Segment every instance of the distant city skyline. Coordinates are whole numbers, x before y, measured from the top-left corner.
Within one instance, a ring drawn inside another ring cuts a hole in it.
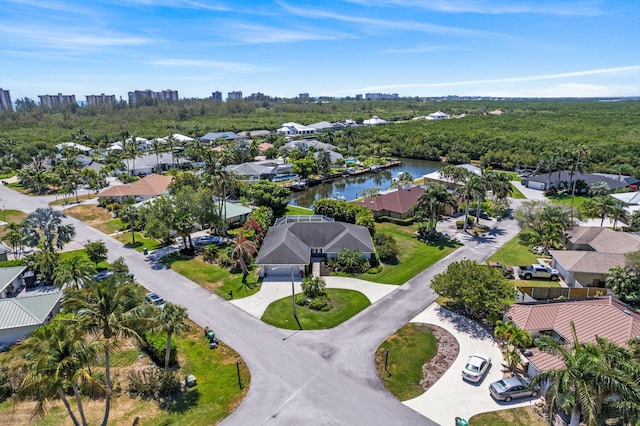
[[[640,2],[635,0],[539,1],[448,0],[427,2],[420,0],[237,1],[143,0],[84,2],[73,0],[34,1],[30,0],[0,0],[3,11],[0,22],[0,87],[10,91],[12,100],[49,94],[75,95],[81,103],[87,95],[107,94],[126,101],[130,91],[177,91],[181,98],[208,98],[215,92],[237,92],[289,98],[308,93],[310,97],[344,97],[377,93],[427,97],[447,96],[536,97],[617,97],[640,96]]]

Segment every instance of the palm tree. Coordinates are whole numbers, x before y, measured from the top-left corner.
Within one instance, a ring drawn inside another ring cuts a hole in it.
[[[94,388],[98,386],[87,366],[100,349],[100,343],[95,340],[87,339],[81,328],[69,327],[64,323],[65,319],[57,319],[48,325],[38,328],[27,338],[19,342],[14,352],[19,356],[18,367],[26,373],[14,395],[14,404],[35,398],[37,402],[31,415],[43,417],[46,409],[46,403],[57,399],[61,400],[74,425],[87,425],[83,407],[80,386],[87,385]],[[75,415],[65,393],[69,384],[73,391],[80,420]]]
[[[457,193],[465,203],[465,218],[463,228],[463,232],[466,232],[468,225],[468,221],[470,206],[470,202],[473,200],[478,200],[478,204],[480,205],[482,199],[486,193],[486,182],[481,176],[471,173],[468,176],[466,181],[457,189]],[[478,219],[480,212],[480,208],[478,208],[477,217]]]
[[[167,341],[165,353],[165,370],[168,370],[169,366],[171,350],[171,343],[172,335],[181,333],[188,330],[189,326],[187,322],[188,317],[186,308],[182,306],[167,302],[162,309],[157,309],[156,321],[158,326],[154,327],[155,331],[167,334]]]
[[[451,195],[443,185],[439,184],[434,184],[429,186],[429,187],[412,208],[412,213],[417,220],[423,222],[427,221],[427,233],[431,234],[435,231],[437,223],[440,218],[445,212],[446,205],[451,203],[452,199]]]
[[[532,341],[531,337],[528,332],[520,328],[512,321],[507,321],[497,320],[494,329],[494,336],[504,341],[507,346],[506,355],[505,357],[512,372],[520,362],[521,358],[520,357],[519,349],[525,349],[531,345]]]
[[[235,174],[226,170],[223,162],[224,158],[222,158],[212,151],[208,151],[205,156],[204,175],[203,177],[208,187],[214,190],[217,194],[219,202],[219,211],[222,213],[223,235],[226,235],[227,218],[226,209],[226,199],[228,188],[235,185],[236,179]]]
[[[494,199],[498,200],[502,200],[507,198],[513,193],[514,189],[508,174],[502,173],[489,172],[486,176],[488,187],[492,192]]]
[[[625,208],[624,203],[617,199],[614,204],[610,209],[608,215],[609,213],[609,217],[613,222],[613,229],[615,230],[617,226],[618,220],[625,220],[627,217],[627,212]]]
[[[167,144],[169,149],[168,149],[171,154],[172,167],[175,167],[174,155],[175,149],[181,143],[172,135],[166,137],[166,144]]]
[[[623,301],[630,299],[637,299],[640,288],[640,282],[636,276],[629,270],[620,266],[613,266],[608,271],[606,275],[605,282],[606,287],[612,290],[614,295]]]
[[[19,259],[22,253],[23,242],[24,238],[23,230],[22,225],[14,222],[10,222],[5,225],[5,234],[3,235],[3,239],[11,248],[14,255],[16,259]]]
[[[75,236],[75,230],[73,226],[69,224],[66,225],[62,224],[62,219],[67,217],[62,213],[50,207],[45,208],[39,208],[28,215],[23,222],[22,226],[25,237],[25,244],[32,248],[42,243],[42,250],[53,252],[56,248],[61,249]]]
[[[257,248],[254,242],[248,239],[243,235],[241,235],[235,238],[235,245],[231,253],[232,258],[237,258],[240,264],[243,274],[242,283],[246,282],[246,279],[249,273],[246,263],[246,259],[251,259],[253,255],[257,252]]]
[[[123,154],[127,160],[127,162],[132,159],[132,170],[134,175],[135,173],[135,158],[140,157],[140,147],[139,147],[135,136],[131,136],[130,138],[123,140]]]
[[[570,174],[570,184],[572,188],[571,193],[571,204],[572,214],[573,216],[574,202],[575,193],[576,185],[576,181],[574,181],[574,175],[578,172],[584,171],[584,159],[590,156],[591,153],[588,147],[584,145],[579,145],[573,152],[576,159],[575,165]]]
[[[148,319],[143,316],[147,307],[141,301],[135,284],[127,282],[122,283],[104,282],[90,283],[87,287],[71,292],[67,298],[63,301],[63,305],[68,311],[75,312],[76,326],[96,336],[104,342],[105,379],[105,410],[101,426],[107,426],[110,412],[112,390],[110,363],[111,350],[125,337],[140,338],[135,329]]]
[[[326,281],[320,276],[310,275],[303,278],[301,285],[303,292],[305,296],[312,299],[318,297],[325,295],[326,285]]]
[[[94,264],[87,258],[80,256],[74,256],[74,257],[63,259],[57,264],[53,271],[53,283],[59,288],[64,288],[68,285],[72,288],[77,289],[81,288],[89,282],[93,280],[93,275],[95,275],[96,271]]]
[[[616,199],[609,195],[599,196],[589,199],[584,202],[583,207],[586,213],[593,216],[601,218],[601,222],[600,226],[602,227],[604,223],[604,219],[607,217],[614,208],[616,204]]]
[[[609,194],[611,191],[611,189],[607,183],[603,181],[598,181],[600,182],[595,182],[589,186],[589,190],[588,191],[589,195],[594,196],[603,196]]]
[[[165,143],[162,139],[158,138],[156,138],[151,141],[151,152],[155,154],[156,158],[156,173],[161,174],[161,170],[159,160],[159,156],[163,153],[167,151]]]
[[[132,245],[135,245],[135,231],[136,223],[139,219],[140,215],[138,210],[132,205],[129,205],[120,211],[119,216],[123,221],[129,223],[129,228],[131,233],[132,241]]]
[[[562,360],[563,365],[558,368],[541,372],[535,375],[532,381],[533,385],[548,385],[544,399],[549,413],[553,415],[566,397],[573,399],[570,426],[578,426],[582,415],[589,426],[595,426],[599,422],[604,399],[608,396],[615,393],[622,401],[628,401],[636,404],[640,399],[640,388],[637,382],[620,368],[619,357],[625,352],[617,350],[613,345],[607,345],[605,340],[599,338],[596,344],[583,344],[578,341],[575,325],[571,322],[573,342],[567,347],[557,340],[550,336],[544,336],[536,339],[536,346],[542,351],[558,357]]]
[[[355,127],[351,126],[348,126],[341,131],[342,139],[347,142],[347,151],[350,152],[351,150],[351,146],[354,145],[356,140],[357,134]]]
[[[39,277],[43,282],[52,283],[53,279],[53,272],[59,260],[59,255],[57,252],[44,250],[39,250],[25,257],[27,264]]]

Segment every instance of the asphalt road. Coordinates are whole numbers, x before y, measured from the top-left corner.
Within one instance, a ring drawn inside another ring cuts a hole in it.
[[[180,275],[168,269],[154,269],[141,253],[123,247],[122,243],[72,218],[67,218],[76,228],[76,240],[80,245],[89,240],[103,240],[108,247],[110,261],[122,255],[139,282],[148,289],[157,293],[167,300],[188,307],[190,318],[201,326],[210,326],[219,338],[238,352],[251,371],[251,386],[244,402],[221,424],[228,425],[435,425],[432,421],[402,404],[384,388],[377,376],[374,365],[374,352],[381,342],[433,302],[437,296],[430,289],[431,277],[445,269],[448,263],[466,258],[482,261],[519,231],[517,224],[511,220],[499,221],[493,231],[477,238],[464,237],[465,245],[340,326],[330,330],[294,332],[271,327]],[[0,199],[7,209],[18,209],[27,212],[46,206],[52,197],[32,198],[0,185]]]

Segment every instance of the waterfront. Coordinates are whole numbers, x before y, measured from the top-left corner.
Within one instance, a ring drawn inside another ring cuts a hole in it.
[[[359,197],[365,189],[377,187],[382,191],[388,189],[392,182],[393,177],[402,172],[409,172],[415,179],[437,170],[443,166],[444,163],[417,159],[401,158],[402,164],[373,173],[369,173],[361,175],[338,178],[330,182],[311,187],[299,192],[293,192],[290,204],[302,207],[312,208],[315,200],[332,196],[332,194],[339,194],[347,200],[353,200]]]

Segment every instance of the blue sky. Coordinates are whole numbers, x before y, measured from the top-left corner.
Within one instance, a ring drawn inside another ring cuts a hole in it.
[[[0,87],[10,90],[13,99],[63,92],[84,101],[84,95],[106,93],[126,98],[127,91],[176,89],[181,97],[208,97],[214,91],[242,90],[245,96],[259,91],[272,96],[294,97],[305,91],[314,96],[351,96],[370,92],[397,93],[404,96],[472,95],[476,96],[579,97],[640,96],[640,0],[594,1],[554,0],[520,1],[468,0],[285,0],[281,1],[203,0],[0,0]]]

